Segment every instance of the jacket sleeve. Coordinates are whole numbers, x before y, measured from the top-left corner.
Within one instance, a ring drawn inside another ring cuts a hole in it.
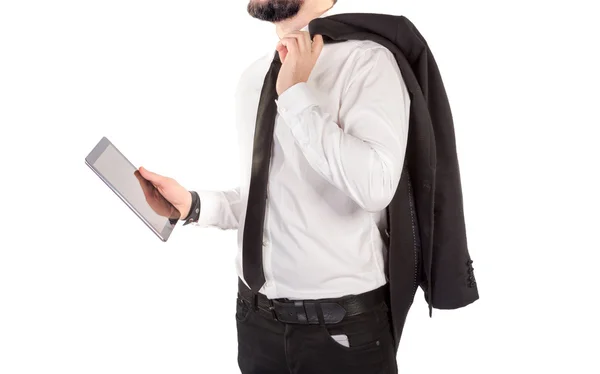
[[[428,285],[427,295],[433,308],[440,309],[457,309],[468,305],[479,299],[479,291],[474,272],[473,261],[470,254],[467,238],[461,179],[452,111],[440,71],[432,52],[421,33],[410,22],[411,30],[423,43],[424,48],[416,65],[422,67],[417,74],[428,110],[428,115],[434,133],[436,160],[435,185],[435,205],[433,211],[433,242],[431,248],[431,266],[430,270],[431,278]]]

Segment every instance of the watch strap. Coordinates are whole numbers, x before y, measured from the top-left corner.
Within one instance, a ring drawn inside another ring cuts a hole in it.
[[[190,191],[191,197],[192,195],[192,200],[190,210],[187,216],[183,220],[185,221],[183,225],[187,225],[191,223],[195,223],[198,222],[200,213],[201,204],[199,196],[197,192],[195,191]]]

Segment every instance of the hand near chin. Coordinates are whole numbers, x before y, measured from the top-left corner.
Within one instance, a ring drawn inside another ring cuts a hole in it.
[[[316,35],[312,41],[309,32],[303,31],[296,31],[288,34],[278,42],[276,49],[282,62],[276,86],[277,94],[280,95],[289,88],[298,83],[307,81],[319,57],[324,45],[322,35]]]

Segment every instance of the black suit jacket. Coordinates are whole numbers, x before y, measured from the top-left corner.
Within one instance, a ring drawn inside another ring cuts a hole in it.
[[[397,350],[407,315],[419,286],[423,289],[431,317],[432,309],[456,309],[474,302],[479,296],[467,243],[459,167],[456,149],[454,127],[450,106],[438,67],[426,41],[410,20],[403,16],[361,13],[351,13],[314,19],[309,25],[310,35],[321,34],[326,44],[351,40],[371,40],[388,48],[395,56],[411,97],[409,135],[403,172],[399,186],[387,210],[389,223],[387,261],[386,270],[389,281],[389,298]]]

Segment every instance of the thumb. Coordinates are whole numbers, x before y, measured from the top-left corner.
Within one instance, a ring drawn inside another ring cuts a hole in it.
[[[161,185],[164,179],[164,177],[148,170],[143,167],[139,168],[140,173],[143,177],[157,186]]]

